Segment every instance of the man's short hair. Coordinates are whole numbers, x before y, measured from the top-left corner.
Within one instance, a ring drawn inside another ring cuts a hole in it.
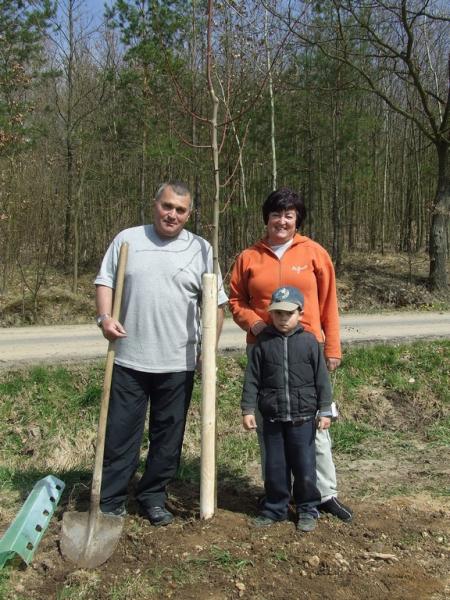
[[[193,200],[189,189],[187,185],[180,181],[170,181],[162,183],[159,187],[155,195],[155,201],[159,200],[167,187],[172,188],[176,195],[183,196],[190,196],[191,200],[190,208],[192,208]]]

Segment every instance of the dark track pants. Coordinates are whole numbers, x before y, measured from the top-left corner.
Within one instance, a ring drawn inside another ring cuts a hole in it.
[[[166,498],[166,487],[176,474],[179,465],[187,414],[192,394],[194,371],[169,373],[146,373],[115,365],[112,381],[106,435],[101,494],[101,505],[103,510],[111,510],[124,502],[127,496],[127,487],[139,464],[140,449],[145,425],[147,407],[150,399],[149,438],[149,449],[144,473],[138,484],[136,498],[144,507],[164,506]]]
[[[321,502],[320,492],[317,488],[316,482],[315,439],[316,428],[314,418],[300,424],[294,424],[290,422],[272,422],[264,419],[263,435],[266,454],[265,475],[265,485],[266,497],[261,514],[275,520],[283,520],[287,518],[288,508],[292,489],[297,512],[306,512],[318,516],[316,506]],[[293,489],[291,487],[291,471],[294,479]]]

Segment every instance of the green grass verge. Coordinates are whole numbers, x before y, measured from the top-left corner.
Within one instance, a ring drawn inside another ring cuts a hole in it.
[[[380,387],[387,391],[410,394],[415,393],[430,393],[444,405],[450,406],[450,388],[449,384],[450,370],[450,342],[444,341],[430,343],[422,342],[406,345],[381,345],[368,348],[347,349],[344,356],[344,363],[337,373],[335,388],[336,397],[344,403],[348,400],[354,400],[357,396],[359,391],[366,386]]]
[[[391,423],[380,421],[377,411],[380,397],[389,401],[390,417],[398,410],[400,418],[404,412],[425,423],[424,431],[428,443],[448,445],[450,440],[450,341],[396,346],[379,346],[347,350],[335,382],[334,393],[343,417],[331,429],[335,452],[355,452],[368,438],[381,436]],[[43,458],[63,441],[71,441],[66,451],[80,452],[80,440],[86,440],[87,431],[94,437],[98,415],[98,406],[102,386],[103,364],[95,364],[70,367],[35,367],[28,370],[4,372],[0,378],[0,433],[2,440],[0,478],[0,487],[14,487],[19,477],[23,477],[23,487],[28,487],[32,480],[43,468]],[[245,433],[241,426],[240,405],[241,387],[246,360],[244,356],[219,356],[217,389],[218,441],[218,467],[224,471],[244,475],[247,463],[258,460],[257,436]],[[198,447],[200,436],[200,416],[201,388],[198,380],[195,385],[186,438],[185,459],[180,475],[187,479],[196,479],[199,470],[193,459],[198,457]],[[75,470],[78,476],[85,471],[88,477],[87,461],[80,459],[77,469],[75,455],[74,464],[56,471],[68,477]],[[377,391],[378,396],[373,398],[366,393],[368,389]],[[92,456],[92,439],[84,450]],[[427,421],[427,406],[431,413]]]

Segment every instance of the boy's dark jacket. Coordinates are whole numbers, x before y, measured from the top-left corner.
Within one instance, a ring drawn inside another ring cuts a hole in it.
[[[277,331],[274,327],[268,326],[258,337],[257,343],[253,348],[249,358],[245,376],[241,405],[243,415],[253,414],[257,404],[264,419],[287,421],[294,421],[310,416],[314,416],[317,410],[324,412],[331,412],[332,393],[328,372],[321,348],[315,337],[300,326],[286,336]]]

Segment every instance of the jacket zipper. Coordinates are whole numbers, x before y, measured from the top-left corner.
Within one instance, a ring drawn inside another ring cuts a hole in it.
[[[288,336],[283,336],[284,352],[283,351],[284,357],[284,369],[285,387],[286,405],[287,409],[286,416],[286,421],[291,421],[291,405],[290,398],[289,377],[289,373],[288,350]]]
[[[282,264],[284,256],[288,253],[287,252],[293,247],[292,243],[285,251],[282,257],[280,259],[275,253],[270,246],[266,246],[273,255],[274,255],[278,262],[279,266],[279,279],[278,286],[279,288],[282,284],[282,276],[281,278],[282,272]]]

